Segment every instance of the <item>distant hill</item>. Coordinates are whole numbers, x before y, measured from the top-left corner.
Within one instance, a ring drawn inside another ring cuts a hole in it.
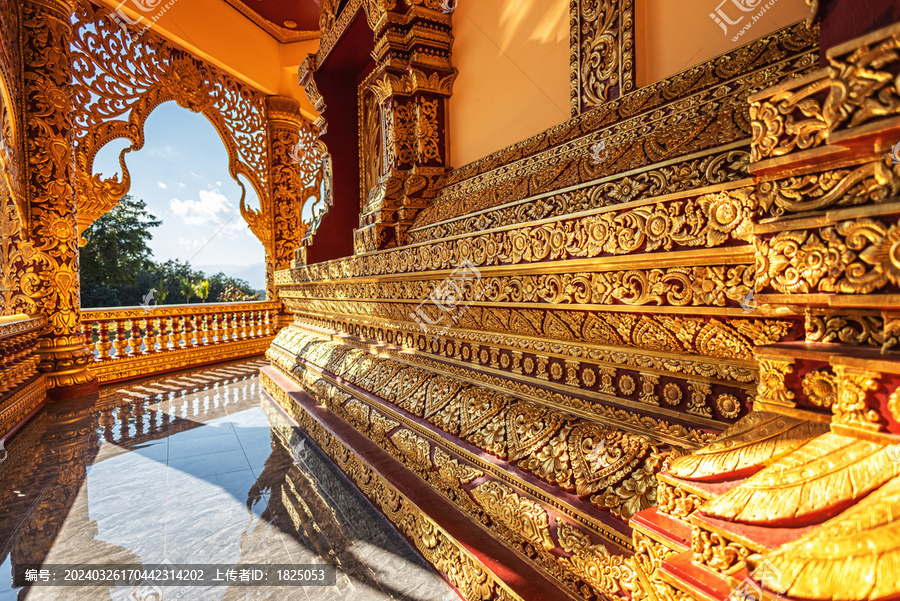
[[[207,276],[211,276],[221,272],[227,276],[244,280],[248,282],[253,289],[258,290],[265,291],[265,264],[261,262],[256,264],[246,265],[232,265],[222,264],[200,265],[192,265],[192,268],[204,272]]]

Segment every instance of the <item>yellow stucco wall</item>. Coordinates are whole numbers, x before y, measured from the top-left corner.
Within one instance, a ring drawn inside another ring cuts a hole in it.
[[[806,18],[809,9],[803,0],[723,0],[640,0],[636,0],[636,12],[637,86],[644,86],[674,74],[745,44],[792,23]],[[739,23],[733,25],[726,23],[727,33],[709,14],[722,12],[728,20]],[[752,21],[755,15],[759,19],[736,40],[735,36]],[[741,10],[737,5],[750,10]]]
[[[569,0],[460,0],[453,16],[454,39],[453,62],[459,72],[450,104],[450,141],[452,166],[459,167],[542,131],[570,117],[569,83]]]

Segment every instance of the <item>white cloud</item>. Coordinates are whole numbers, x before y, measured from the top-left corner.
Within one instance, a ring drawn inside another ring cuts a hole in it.
[[[183,183],[179,182],[178,185],[179,188],[184,188],[187,186]]]
[[[173,197],[169,202],[169,207],[175,215],[183,219],[184,223],[188,225],[204,225],[221,223],[219,215],[223,213],[230,213],[233,209],[232,205],[225,196],[217,190],[199,190],[199,201],[189,200],[181,200]]]
[[[191,175],[198,178],[202,177],[201,175],[193,171],[191,171],[190,174]]]
[[[160,181],[158,182],[157,183],[158,187],[165,190],[166,188],[167,190],[167,186],[164,182]]]
[[[179,237],[179,245],[183,248],[187,250],[192,250],[200,247],[204,242],[203,240],[186,239],[182,237]]]

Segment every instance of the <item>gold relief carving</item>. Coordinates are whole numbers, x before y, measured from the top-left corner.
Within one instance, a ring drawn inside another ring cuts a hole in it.
[[[393,430],[399,426],[399,422],[389,419],[374,410],[371,414],[371,429],[373,436],[380,439],[385,437],[387,433]]]
[[[657,504],[657,481],[656,474],[661,468],[662,456],[652,455],[643,461],[642,467],[633,471],[629,477],[617,488],[609,487],[602,493],[591,497],[591,501],[610,510],[612,514],[624,520],[628,520],[639,512]]]
[[[751,265],[704,267],[617,271],[598,273],[558,274],[533,276],[525,274],[512,276],[492,277],[484,272],[472,294],[487,302],[522,302],[564,304],[592,304],[613,305],[619,303],[634,306],[646,305],[701,306],[726,306],[729,300],[740,303],[755,283],[755,268]],[[399,282],[334,283],[313,283],[297,286],[290,285],[282,287],[280,297],[293,299],[332,298],[383,298],[417,300],[428,297],[440,283],[437,279]]]
[[[584,0],[572,0],[572,50],[571,65],[573,116],[623,95],[634,89],[634,13],[633,0],[601,0],[596,2]]]
[[[644,403],[651,405],[659,406],[659,398],[656,392],[659,381],[659,376],[655,375],[642,373],[640,376],[641,378],[642,390],[639,400]]]
[[[664,386],[663,393],[663,397],[667,404],[675,407],[681,403],[683,396],[683,392],[680,386],[673,382],[669,382]]]
[[[439,473],[442,480],[448,485],[467,484],[478,478],[483,476],[484,472],[461,463],[439,448],[435,446],[433,462]]]
[[[585,424],[574,427],[569,437],[569,455],[571,459],[576,494],[581,497],[588,496],[620,481],[635,468],[651,449],[649,440],[636,437],[625,437],[622,432],[612,431],[593,424],[589,425]]]
[[[687,193],[699,186],[736,181],[748,176],[749,153],[741,150],[732,150],[699,159],[694,159],[671,166],[651,168],[629,176],[614,176],[603,183],[584,186],[576,190],[533,199],[527,202],[509,203],[517,198],[505,187],[502,193],[484,198],[473,193],[474,182],[441,189],[433,208],[423,210],[416,222],[417,228],[410,231],[410,242],[419,243],[455,235],[467,234],[539,219],[546,219],[639,200],[645,200],[666,194]],[[438,221],[440,216],[445,216],[451,207],[462,218],[433,225],[426,225]],[[509,205],[471,216],[465,214],[498,205],[502,202]],[[485,184],[500,185],[502,181],[486,180]],[[589,148],[585,147],[585,155],[590,156]]]
[[[657,493],[659,511],[680,518],[687,518],[695,511],[699,509],[703,506],[703,499],[695,494],[689,492],[679,487],[671,485],[663,481],[659,481]]]
[[[21,29],[19,3],[12,0],[3,0],[0,4],[0,29],[6,33],[0,49],[0,188],[5,187],[12,203],[18,214],[18,217],[26,227],[30,222],[30,208],[27,201],[25,182],[24,118],[22,96],[22,48],[20,44]],[[3,208],[7,204],[4,197]]]
[[[818,292],[853,294],[867,294],[891,284],[896,286],[900,280],[900,257],[896,253],[895,247],[900,239],[900,228],[897,224],[889,225],[866,218],[850,221],[843,221],[833,227],[822,228],[818,233],[804,230],[781,232],[769,240],[760,242],[757,255],[757,286],[771,286],[780,292],[792,294]]]
[[[837,380],[835,376],[819,369],[818,371],[810,371],[803,376],[802,383],[803,392],[807,395],[809,401],[818,406],[828,409],[832,407],[837,398]]]
[[[900,504],[900,478],[895,478],[852,507],[801,537],[759,557],[752,565],[765,561],[770,568],[785,577],[767,582],[767,588],[790,597],[823,601],[834,598],[834,591],[841,591],[841,597],[849,601],[892,598],[900,594],[900,581],[896,577],[896,563],[900,557],[898,515],[893,509]]]
[[[794,452],[776,461],[729,491],[707,502],[703,513],[720,519],[742,523],[771,526],[788,525],[795,527],[819,523],[823,516],[833,515],[849,505],[856,502],[885,483],[900,475],[900,465],[893,461],[886,445],[833,434],[829,432],[811,440]],[[831,494],[821,494],[821,490],[829,490]]]
[[[888,400],[888,409],[891,415],[896,422],[900,422],[900,388],[896,388],[891,394]]]
[[[790,453],[812,439],[828,431],[828,424],[807,421],[770,412],[754,411],[727,429],[717,440],[693,453],[673,460],[669,466],[670,473],[679,479],[694,480],[731,479],[741,474],[751,473],[772,462]]]
[[[852,169],[840,169],[777,180],[764,181],[759,184],[757,195],[761,209],[776,215],[818,210],[830,207],[842,207],[881,202],[894,198],[900,193],[900,166],[890,166],[890,159],[884,159]]]
[[[634,580],[634,568],[629,558],[623,556],[611,555],[604,545],[592,543],[590,536],[561,518],[557,518],[557,534],[561,548],[572,556],[559,560],[570,565],[570,569],[597,591],[616,599],[627,599]]]
[[[806,313],[806,342],[829,343],[842,343],[857,346],[863,345],[877,347],[881,347],[884,342],[884,319],[878,316],[860,315],[817,315],[810,312]]]
[[[581,184],[587,179],[606,173],[621,173],[672,158],[670,149],[677,148],[679,154],[697,153],[744,140],[751,134],[747,119],[746,94],[818,69],[818,27],[809,32],[801,23],[781,30],[718,58],[636,91],[521,142],[448,174],[448,187],[440,194],[443,199],[417,217],[416,226],[424,226],[526,198]],[[592,164],[589,149],[605,137],[611,157],[600,167]],[[712,183],[742,179],[737,173],[718,174],[724,179],[706,178],[701,171],[697,183],[685,184],[687,189]],[[652,131],[647,135],[647,115],[671,102],[662,121],[652,121]],[[702,124],[700,128],[684,129],[685,121]],[[671,169],[679,178],[687,174],[679,166]],[[722,84],[735,93],[722,97]],[[650,196],[679,191],[675,189],[655,193]],[[431,235],[421,241],[438,237]]]
[[[474,266],[510,265],[548,260],[591,258],[607,255],[623,255],[684,247],[718,247],[730,241],[749,241],[752,233],[752,217],[756,204],[749,187],[736,190],[707,194],[695,199],[683,199],[618,211],[611,210],[539,225],[431,243],[322,263],[291,270],[294,283],[353,277],[385,275],[444,269],[454,269],[468,261]]]
[[[35,267],[30,264],[37,256],[33,245],[24,238],[24,228],[17,209],[4,179],[0,175],[0,299],[2,303],[0,314],[6,316],[21,313],[36,314],[38,310],[34,299],[23,292],[37,286],[40,280]]]
[[[882,353],[892,353],[900,351],[900,322],[900,316],[893,313],[883,313],[883,318],[884,324],[882,333],[883,337]]]
[[[668,584],[660,580],[658,570],[663,562],[679,552],[655,541],[635,530],[633,536],[635,551],[632,561],[634,566],[635,575],[633,581],[632,600],[637,601],[660,601],[676,598]]]
[[[619,378],[619,389],[624,396],[628,396],[633,395],[636,389],[636,384],[634,379],[631,375],[625,374]]]
[[[328,179],[330,159],[324,146],[319,142],[316,128],[300,114],[299,103],[288,98],[268,97],[272,193],[270,201],[260,197],[260,209],[256,210],[241,204],[242,214],[259,240],[271,239],[271,254],[274,258],[274,270],[290,269],[295,258],[295,250],[308,245],[317,228],[322,215],[331,204],[331,187]],[[312,223],[303,220],[304,211],[312,215]],[[305,206],[312,201],[311,209]]]
[[[647,461],[634,473],[651,444],[647,438],[631,434],[592,431],[592,444],[603,446],[590,457],[578,456],[572,444],[582,449],[582,454],[590,453],[581,439],[570,441],[570,434],[589,421],[573,417],[558,410],[529,403],[478,385],[464,385],[457,380],[442,376],[433,377],[417,387],[412,395],[420,400],[411,400],[409,395],[385,399],[384,392],[396,390],[389,380],[419,381],[409,373],[420,370],[383,357],[376,359],[365,358],[350,364],[343,362],[337,376],[352,382],[371,393],[377,390],[385,401],[398,404],[426,419],[444,432],[460,436],[481,449],[501,458],[516,461],[521,468],[566,490],[576,490],[576,480],[587,494],[607,485],[606,494],[616,496],[614,514],[628,517],[654,500],[655,474],[659,468],[658,461]],[[282,349],[291,356],[328,365],[332,353],[343,345],[319,339],[314,333],[301,333],[295,324],[280,332],[271,349]],[[343,413],[366,430],[369,426],[369,407],[356,399],[344,405]],[[392,437],[394,444],[412,457],[415,440],[403,429]],[[269,349],[274,363],[296,378],[288,366],[274,360],[279,353]],[[416,465],[427,468],[426,455]],[[603,506],[609,499],[591,499]],[[595,438],[604,435],[602,444]],[[621,482],[617,490],[611,488]]]
[[[551,537],[549,529],[549,518],[545,509],[536,503],[517,494],[513,489],[495,480],[491,480],[473,489],[471,493],[474,498],[484,509],[491,518],[498,521],[510,530],[523,539],[548,550],[556,548],[556,544]]]
[[[415,467],[422,469],[431,469],[431,444],[426,440],[410,431],[411,430],[401,429],[392,436],[391,439],[395,445]]]
[[[867,401],[868,393],[878,388],[879,373],[849,368],[842,366],[835,366],[834,370],[837,383],[837,398],[833,405],[834,423],[856,427],[866,431],[878,431],[880,417],[877,411],[869,408]]]
[[[788,360],[768,358],[760,358],[759,363],[760,373],[757,394],[757,399],[763,401],[789,407],[796,406],[794,393],[786,387],[785,379],[794,369],[792,360]]]
[[[739,400],[734,395],[728,394],[720,394],[715,401],[719,414],[726,419],[731,419],[735,418],[740,414],[741,406]]]
[[[712,417],[712,413],[710,409],[707,405],[707,400],[712,391],[711,385],[705,383],[690,381],[688,383],[691,390],[691,396],[687,412],[705,417]]]
[[[343,405],[343,412],[350,417],[352,421],[364,431],[368,431],[369,427],[369,421],[370,407],[367,405],[355,399],[352,399]]]
[[[824,114],[830,133],[842,128],[852,128],[871,121],[900,113],[900,95],[896,89],[895,74],[898,57],[897,51],[900,46],[900,36],[896,27],[886,29],[883,38],[861,45],[844,55],[838,55],[832,51],[828,53],[831,79],[831,92],[824,108]]]
[[[24,83],[25,123],[24,138],[28,169],[27,194],[31,209],[30,240],[34,253],[30,264],[33,268],[34,279],[30,278],[29,297],[41,300],[40,309],[48,318],[48,326],[37,346],[37,352],[41,359],[39,369],[46,374],[50,388],[84,385],[96,381],[87,368],[94,358],[83,342],[78,319],[80,308],[76,230],[72,184],[74,164],[71,142],[73,130],[71,108],[73,100],[71,86],[72,68],[68,57],[71,35],[69,4],[28,1],[22,5],[23,67],[29,73]]]
[[[328,35],[334,27],[337,16],[340,0],[322,0],[320,4],[320,10],[319,27],[321,35],[324,36]]]
[[[745,567],[747,558],[751,555],[751,550],[737,542],[729,541],[719,534],[705,531],[695,525],[692,529],[692,542],[693,560],[698,563],[706,565],[723,574],[731,574]]]
[[[470,305],[448,334],[461,338],[489,337],[490,333],[520,337],[507,337],[505,344],[539,351],[534,339],[551,339],[560,342],[639,348],[652,351],[682,353],[751,361],[754,347],[781,341],[790,333],[794,323],[785,320],[733,319],[725,322],[715,319],[679,316],[555,310],[517,310]],[[289,308],[340,316],[376,317],[392,323],[409,322],[410,305],[405,303],[340,301],[309,301],[296,306],[291,298],[285,298],[285,303]],[[601,376],[601,391],[615,395],[614,386]],[[524,365],[532,364],[526,373],[531,374],[535,368],[535,359],[525,358]],[[704,377],[718,368],[703,366],[700,371]],[[464,347],[464,359],[468,360],[471,349]],[[437,308],[433,306],[425,312],[436,314]],[[719,372],[726,373],[732,368],[724,367]]]
[[[77,162],[87,173],[78,175],[79,232],[119,201],[114,197],[127,191],[126,180],[102,182],[91,174],[95,155],[108,142],[117,138],[127,138],[132,144],[120,153],[120,165],[128,151],[141,149],[144,142],[144,124],[151,111],[162,102],[175,99],[180,106],[205,115],[216,128],[228,152],[230,173],[234,179],[243,174],[251,183],[262,202],[269,199],[268,150],[265,97],[213,66],[190,56],[150,31],[138,36],[114,20],[111,10],[78,0],[70,53],[73,58],[73,106],[79,107],[73,117]],[[92,212],[81,217],[82,204]],[[91,188],[83,188],[90,181]],[[265,246],[269,239],[261,239]]]
[[[752,102],[750,106],[750,117],[752,124],[753,139],[751,145],[752,161],[757,162],[769,158],[781,156],[797,150],[804,150],[823,144],[829,132],[822,111],[822,100],[832,84],[828,78],[824,77],[798,90],[788,90],[777,93],[763,101]]]

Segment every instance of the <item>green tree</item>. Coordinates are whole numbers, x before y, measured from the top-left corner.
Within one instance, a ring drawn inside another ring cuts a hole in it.
[[[181,280],[180,285],[180,289],[185,298],[185,302],[189,304],[190,303],[190,299],[195,293],[195,289],[194,284],[186,277]]]
[[[197,282],[194,286],[195,293],[201,300],[201,302],[205,303],[209,295],[210,288],[210,284],[209,280],[204,279]]]
[[[86,307],[117,306],[135,306],[149,290],[138,291],[136,275],[149,270],[155,266],[151,259],[152,253],[147,243],[153,238],[149,230],[160,225],[161,221],[147,212],[145,202],[127,195],[119,201],[118,205],[94,222],[83,234],[87,242],[80,252],[80,268],[82,305]]]
[[[81,299],[83,308],[135,306],[143,302],[150,290],[155,290],[154,298],[157,304],[183,304],[198,296],[204,301],[212,299],[218,302],[253,299],[255,292],[246,281],[229,277],[222,272],[208,277],[201,271],[194,271],[188,263],[177,260],[169,260],[161,263],[153,262],[148,244],[152,237],[149,230],[162,224],[154,216],[148,213],[144,202],[125,195],[116,207],[96,221],[84,234],[88,244],[81,248]],[[201,283],[207,281],[202,295],[198,294],[195,282]]]

